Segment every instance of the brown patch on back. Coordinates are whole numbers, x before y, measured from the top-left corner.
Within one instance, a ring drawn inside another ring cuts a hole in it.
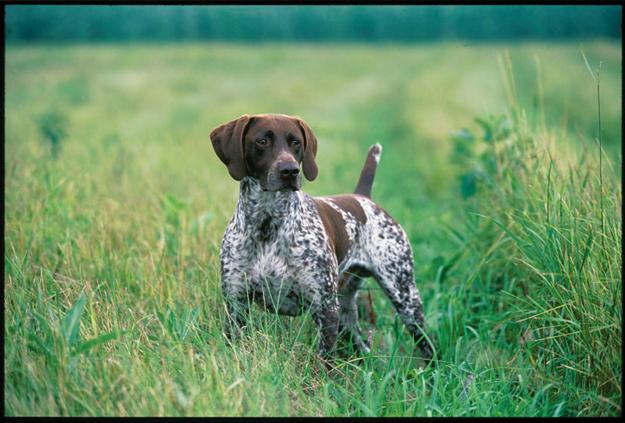
[[[317,207],[327,235],[334,250],[337,258],[337,262],[341,263],[347,253],[349,246],[349,239],[345,227],[345,223],[341,215],[327,203],[321,200],[313,199]]]
[[[354,216],[359,223],[365,224],[367,220],[366,215],[360,204],[357,199],[357,195],[351,194],[345,194],[341,195],[337,195],[325,197],[331,200],[344,211],[348,212]]]
[[[345,222],[341,214],[324,200],[313,198],[319,212],[326,232],[334,249],[339,264],[343,261],[349,249],[349,238],[345,228]],[[348,194],[325,197],[330,200],[341,209],[351,214],[358,222],[362,224],[366,223],[366,216],[355,195]]]

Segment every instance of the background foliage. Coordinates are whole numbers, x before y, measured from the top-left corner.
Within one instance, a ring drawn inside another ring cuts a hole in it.
[[[282,6],[278,7],[256,6],[113,6],[16,6],[6,8],[6,29],[7,41],[118,41],[141,40],[157,41],[230,40],[250,42],[267,41],[350,41],[373,42],[385,41],[408,42],[441,39],[485,40],[517,39],[559,39],[589,37],[621,38],[621,6],[615,6],[468,6]]]

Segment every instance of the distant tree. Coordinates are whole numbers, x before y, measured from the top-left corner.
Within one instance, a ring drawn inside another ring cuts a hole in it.
[[[7,42],[50,41],[82,42],[87,41],[151,41],[225,40],[250,42],[268,40],[321,42],[341,40],[375,42],[382,41],[409,42],[440,39],[487,40],[500,39],[547,39],[593,37],[621,38],[622,6],[533,6],[529,5],[497,6],[215,6],[141,6],[27,5],[11,5],[6,7],[5,34]]]

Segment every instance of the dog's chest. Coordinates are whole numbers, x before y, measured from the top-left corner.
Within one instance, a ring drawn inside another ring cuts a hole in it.
[[[233,289],[242,289],[253,295],[254,299],[285,314],[297,314],[298,307],[314,301],[321,289],[331,289],[327,286],[335,277],[337,263],[322,222],[312,199],[299,191],[288,195],[281,193],[266,194],[261,192],[251,191],[246,187],[242,191],[236,213],[227,230],[222,243],[222,280]],[[270,305],[279,298],[280,305],[276,308]]]
[[[289,291],[298,280],[298,275],[301,271],[301,261],[302,249],[300,243],[294,233],[293,222],[285,222],[266,216],[259,216],[257,224],[249,228],[243,249],[245,265],[249,283],[258,291],[265,291],[268,287],[273,291]]]
[[[266,242],[261,242],[251,239],[248,251],[248,272],[251,282],[256,285],[266,282],[284,282],[285,279],[292,279],[293,262],[292,253],[282,237]]]

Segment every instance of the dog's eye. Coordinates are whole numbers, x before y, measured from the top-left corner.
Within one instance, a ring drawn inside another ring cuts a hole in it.
[[[268,145],[268,140],[266,138],[262,138],[257,140],[256,141],[256,145],[261,146],[259,147],[264,147]]]
[[[299,140],[295,139],[294,138],[291,142],[293,147],[298,147],[302,144],[301,143]]]

